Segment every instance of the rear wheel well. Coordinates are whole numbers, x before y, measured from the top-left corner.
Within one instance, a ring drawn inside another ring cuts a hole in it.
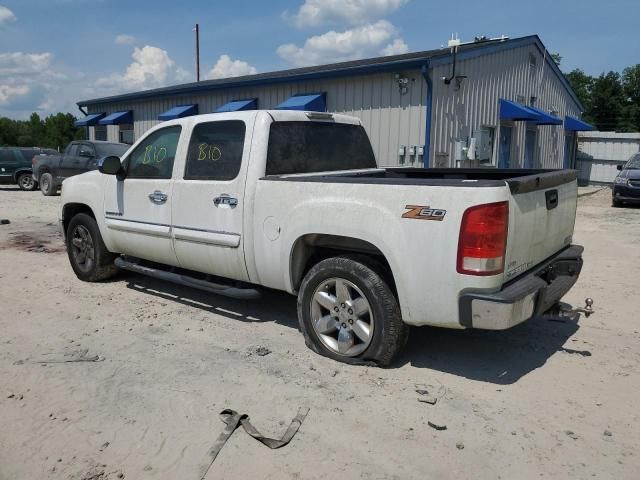
[[[76,203],[68,203],[63,208],[62,217],[64,232],[66,232],[68,228],[69,223],[74,216],[80,213],[84,213],[90,216],[95,220],[96,218],[93,212],[90,207],[84,204]]]
[[[349,256],[366,264],[384,278],[387,283],[397,297],[397,292],[395,282],[391,268],[385,256],[375,245],[363,240],[351,237],[322,234],[308,234],[299,238],[294,244],[291,255],[290,268],[291,279],[293,290],[298,291],[304,277],[311,268],[319,262],[328,258],[340,256]]]

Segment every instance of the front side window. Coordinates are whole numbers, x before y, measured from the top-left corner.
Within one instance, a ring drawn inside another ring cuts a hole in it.
[[[79,156],[91,157],[95,156],[94,148],[87,144],[81,144],[79,150]]]
[[[375,157],[369,140],[363,127],[359,125],[345,124],[329,122],[306,122],[302,121],[292,122],[283,121],[273,123],[270,128],[268,147],[266,175],[276,175],[376,168]]]
[[[173,166],[181,131],[181,126],[174,126],[158,130],[146,137],[135,149],[127,159],[128,165],[127,178],[171,179]]]
[[[245,122],[237,120],[201,123],[195,126],[190,141],[184,178],[188,180],[232,180],[238,175],[242,161],[245,133]]]

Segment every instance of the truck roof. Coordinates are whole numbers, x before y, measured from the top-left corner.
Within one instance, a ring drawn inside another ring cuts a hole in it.
[[[165,126],[173,124],[179,125],[195,119],[199,122],[206,121],[213,121],[226,118],[248,120],[253,118],[257,115],[266,114],[270,116],[275,121],[332,121],[338,123],[342,123],[360,125],[361,122],[359,118],[341,114],[328,112],[305,111],[295,110],[284,110],[265,109],[261,110],[253,110],[202,114],[171,120],[158,124],[155,128],[159,125]]]

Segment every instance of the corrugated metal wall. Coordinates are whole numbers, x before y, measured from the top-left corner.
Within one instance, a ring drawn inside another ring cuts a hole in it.
[[[145,131],[158,123],[157,116],[174,106],[184,104],[198,104],[200,113],[209,113],[229,101],[246,98],[258,98],[259,108],[267,109],[274,107],[292,95],[302,93],[326,92],[328,111],[353,115],[361,118],[370,137],[380,165],[422,166],[422,156],[398,156],[399,147],[422,146],[425,140],[427,87],[420,70],[410,70],[244,88],[214,90],[205,94],[161,97],[151,100],[127,103],[94,104],[89,107],[89,113],[134,110],[135,139],[139,138]],[[467,76],[458,91],[454,82],[447,86],[441,79],[450,74],[450,64],[432,68],[433,102],[431,156],[433,166],[456,166],[454,159],[454,146],[456,139],[466,139],[480,126],[490,126],[495,128],[493,155],[496,166],[499,134],[499,97],[527,103],[531,96],[538,96],[536,106],[547,111],[556,110],[562,119],[565,114],[580,117],[578,107],[549,66],[542,69],[544,62],[538,49],[533,45],[489,54],[458,62],[457,74]],[[561,167],[564,148],[564,131],[562,126],[538,126],[535,167]],[[515,121],[512,142],[511,167],[522,166],[526,125]],[[407,92],[402,94],[395,75],[408,78]],[[118,126],[108,126],[108,139],[115,142],[118,138]],[[530,66],[530,54],[536,58],[536,67]]]
[[[581,132],[578,136],[577,166],[580,182],[585,184],[592,183],[612,183],[618,173],[617,165],[625,163],[633,154],[640,152],[640,133],[597,132]]]
[[[173,97],[161,97],[153,100],[128,103],[98,104],[89,106],[89,112],[110,112],[133,109],[135,138],[139,138],[146,130],[159,123],[158,116],[174,106],[184,104],[198,104],[199,113],[210,113],[229,101],[246,98],[258,98],[258,106],[262,109],[273,108],[294,94],[326,92],[327,106],[328,111],[360,117],[372,141],[379,165],[399,165],[398,149],[400,145],[424,145],[426,111],[424,103],[426,96],[426,86],[419,70],[403,73],[411,80],[407,95],[401,95],[393,73],[388,73],[323,80],[213,91],[207,94]],[[118,126],[108,126],[108,139],[115,142],[118,138]],[[422,165],[422,158],[405,159],[408,165]]]
[[[451,64],[434,67],[432,75],[434,88],[433,99],[433,119],[431,149],[431,158],[445,162],[442,166],[455,166],[454,149],[456,140],[466,140],[473,135],[473,131],[483,126],[495,127],[493,164],[497,164],[499,113],[499,99],[502,98],[528,104],[532,95],[537,97],[535,106],[548,112],[555,110],[563,120],[565,115],[580,117],[579,108],[548,64],[542,71],[543,58],[538,49],[532,45],[527,47],[516,48],[457,62],[456,75],[467,75],[458,91],[454,82],[447,86],[441,79],[451,75]],[[536,167],[557,168],[562,166],[564,147],[564,127],[560,126],[537,126]],[[527,122],[506,123],[514,128],[511,144],[511,167],[521,167],[524,155],[524,146]],[[531,66],[530,55],[535,58],[535,66]]]

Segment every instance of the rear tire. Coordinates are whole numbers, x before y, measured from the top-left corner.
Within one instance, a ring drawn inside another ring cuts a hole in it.
[[[17,178],[17,183],[20,189],[24,191],[32,191],[36,189],[36,184],[31,173],[20,173]]]
[[[54,182],[53,176],[47,172],[41,175],[39,183],[41,192],[46,196],[52,196],[56,195],[57,191],[57,187]]]
[[[77,277],[85,282],[95,282],[111,278],[118,272],[118,268],[113,264],[117,255],[108,251],[104,243],[95,219],[85,213],[80,213],[71,218],[67,231],[67,251],[70,263]]]
[[[311,268],[302,281],[298,297],[298,315],[300,327],[308,347],[318,354],[346,363],[355,364],[374,364],[380,366],[388,366],[407,342],[409,328],[402,320],[398,302],[387,281],[373,269],[366,257],[355,255],[329,258],[321,261]]]

